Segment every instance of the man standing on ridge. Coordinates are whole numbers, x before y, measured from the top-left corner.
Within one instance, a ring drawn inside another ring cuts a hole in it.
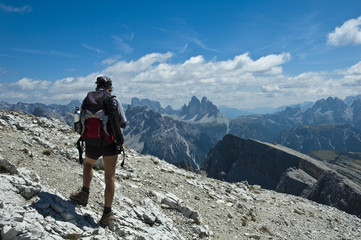
[[[120,102],[117,98],[110,96],[113,89],[111,78],[104,76],[98,76],[96,82],[96,91],[89,92],[84,100],[83,100],[81,108],[81,120],[83,128],[82,137],[85,142],[85,160],[83,168],[83,186],[80,191],[71,194],[70,199],[84,206],[88,204],[90,185],[93,175],[93,166],[99,157],[103,156],[105,175],[104,208],[103,214],[99,222],[100,226],[104,227],[108,225],[110,221],[114,220],[114,214],[111,208],[114,196],[115,188],[115,178],[116,164],[118,156],[118,149],[110,130],[109,129],[108,117],[109,117],[104,109],[106,100],[111,97],[112,104],[116,107],[119,118],[119,124],[121,128],[125,128],[127,120],[124,111]]]

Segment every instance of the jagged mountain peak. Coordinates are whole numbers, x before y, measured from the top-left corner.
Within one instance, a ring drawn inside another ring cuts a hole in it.
[[[348,122],[352,121],[352,111],[341,99],[337,98],[328,97],[327,99],[323,99],[319,100],[310,108],[305,111],[304,124],[317,124],[333,122],[338,122],[336,123],[344,122]]]
[[[72,129],[58,121],[17,113],[0,111],[0,170],[0,232],[2,239],[150,239],[158,240],[197,239],[266,239],[270,238],[283,239],[359,239],[361,235],[361,219],[333,208],[324,206],[302,198],[266,190],[259,186],[246,183],[229,183],[207,178],[178,168],[150,155],[139,154],[126,147],[127,157],[124,168],[117,167],[115,200],[112,208],[117,219],[108,227],[102,230],[97,224],[102,212],[103,203],[104,179],[103,170],[94,171],[88,207],[76,206],[66,198],[73,191],[80,187],[82,167],[76,162],[77,152],[73,145],[78,136]]]
[[[344,110],[347,106],[344,102],[344,101],[336,97],[329,97],[326,99],[321,99],[317,101],[316,102],[313,106],[312,109],[315,109],[320,108],[322,112],[324,112],[330,110],[336,110],[340,111]]]
[[[145,106],[156,111],[161,112],[162,110],[160,102],[151,100],[149,99],[140,99],[136,97],[135,97],[131,99],[131,107],[139,107]]]
[[[205,97],[203,97],[200,102],[200,100],[196,97],[194,95],[188,105],[184,105],[181,109],[179,116],[182,116],[184,120],[188,120],[193,119],[196,121],[198,121],[205,117],[208,118],[216,117],[219,115],[221,115],[220,112],[216,106],[210,101]]]

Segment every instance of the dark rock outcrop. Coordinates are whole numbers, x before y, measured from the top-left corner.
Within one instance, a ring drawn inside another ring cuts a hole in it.
[[[301,195],[306,198],[323,204],[335,207],[341,210],[354,215],[361,217],[361,193],[359,190],[359,186],[355,185],[355,183],[332,171],[327,171],[319,177],[317,182],[311,187],[305,190]]]
[[[256,184],[260,185],[264,188],[304,197],[320,203],[336,207],[347,212],[361,217],[361,188],[357,183],[357,179],[351,179],[349,174],[346,176],[341,174],[340,170],[341,166],[337,166],[337,172],[332,165],[327,164],[303,154],[277,144],[272,144],[249,139],[242,139],[232,135],[227,135],[212,148],[203,164],[202,169],[206,171],[208,176],[214,178],[232,182],[237,182],[246,181],[251,184]]]

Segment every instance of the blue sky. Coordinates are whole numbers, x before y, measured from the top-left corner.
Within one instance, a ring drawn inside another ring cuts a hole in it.
[[[78,1],[0,0],[0,101],[17,102],[67,103],[74,99],[82,100],[87,92],[93,89],[95,78],[100,75],[108,75],[113,79],[114,93],[125,103],[129,103],[132,97],[145,98],[160,101],[163,107],[169,105],[178,108],[195,96],[199,98],[205,96],[215,104],[243,109],[264,106],[273,107],[321,99],[329,96],[343,98],[347,96],[361,94],[361,0],[348,0],[258,1],[254,0],[222,1],[203,0],[163,1]]]

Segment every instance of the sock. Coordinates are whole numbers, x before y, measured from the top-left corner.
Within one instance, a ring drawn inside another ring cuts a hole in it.
[[[90,188],[88,187],[84,187],[83,185],[82,190],[83,191],[89,194],[89,192]]]
[[[104,214],[107,214],[111,212],[111,207],[105,207],[104,205]]]

